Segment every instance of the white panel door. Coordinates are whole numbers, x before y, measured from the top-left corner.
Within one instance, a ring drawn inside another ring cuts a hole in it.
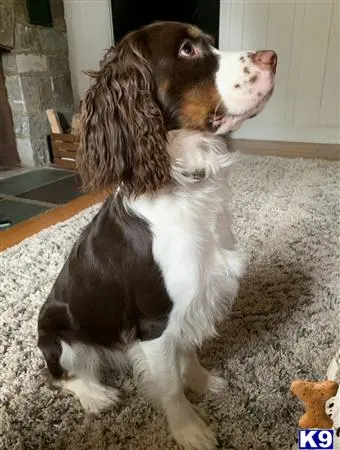
[[[279,56],[277,83],[272,99],[261,115],[249,121],[234,136],[240,138],[326,143],[340,143],[340,126],[339,107],[340,103],[339,80],[340,49],[339,44],[339,26],[340,4],[338,0],[221,0],[220,21],[220,49],[231,51],[241,50],[272,49],[276,50]]]
[[[69,57],[72,85],[76,106],[83,97],[84,93],[88,86],[89,81],[88,77],[82,72],[91,69],[98,69],[100,60],[102,59],[105,52],[113,43],[113,32],[110,0],[64,0],[65,18],[67,28],[67,32],[69,51]]]

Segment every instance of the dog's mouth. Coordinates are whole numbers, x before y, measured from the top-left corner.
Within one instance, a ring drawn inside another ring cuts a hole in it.
[[[224,131],[232,131],[246,120],[250,119],[256,116],[259,112],[248,112],[250,113],[238,114],[235,115],[226,113],[214,117],[211,121],[211,128],[215,131],[217,134],[222,127]]]
[[[263,109],[271,96],[273,92],[274,87],[272,87],[259,101],[254,107],[250,108],[241,114],[232,114],[227,110],[214,115],[210,120],[211,126],[215,133],[219,134],[231,131],[236,131],[242,124],[245,120],[251,119],[257,116]]]

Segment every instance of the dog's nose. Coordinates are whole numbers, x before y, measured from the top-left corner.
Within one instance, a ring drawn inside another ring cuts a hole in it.
[[[272,50],[261,50],[253,54],[253,61],[260,69],[265,70],[270,70],[274,73],[276,72],[277,60],[277,54]]]

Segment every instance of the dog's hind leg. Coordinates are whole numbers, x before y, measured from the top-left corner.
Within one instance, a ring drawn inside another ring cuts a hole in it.
[[[78,342],[67,343],[55,336],[47,335],[40,335],[38,345],[43,354],[50,372],[54,379],[55,384],[76,396],[85,410],[95,413],[113,406],[118,402],[119,398],[117,389],[102,384],[100,380],[100,370],[103,363],[110,363],[114,364],[115,352],[106,349],[102,351],[91,346]]]

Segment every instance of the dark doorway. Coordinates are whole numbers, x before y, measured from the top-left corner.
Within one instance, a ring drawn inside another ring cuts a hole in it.
[[[0,57],[0,169],[6,169],[12,167],[20,166],[20,161],[16,146],[13,124],[12,114],[8,100],[4,77],[1,65],[1,54]]]
[[[116,43],[128,32],[138,29],[143,26],[159,20],[186,22],[198,26],[206,32],[214,36],[217,47],[219,35],[219,20],[220,0],[169,0],[165,2],[158,0],[111,0],[112,7],[114,34],[114,38]]]

